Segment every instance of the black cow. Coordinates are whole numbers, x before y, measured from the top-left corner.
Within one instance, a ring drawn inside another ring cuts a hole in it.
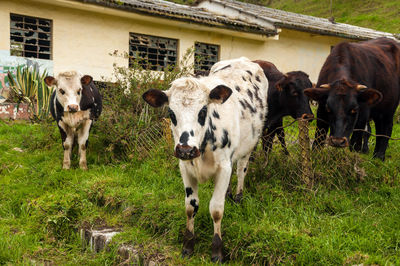
[[[317,114],[318,118],[314,146],[319,148],[325,140],[328,131],[330,128],[330,136],[327,143],[336,147],[349,147],[360,152],[362,145],[363,132],[358,130],[353,133],[354,129],[365,129],[368,121],[372,119],[375,123],[376,134],[391,137],[393,122],[393,117],[400,98],[400,46],[398,42],[387,38],[379,38],[358,43],[341,43],[335,46],[326,60],[321,70],[316,88],[305,89],[305,94],[319,103]],[[388,137],[377,137],[373,156],[384,160],[388,142]],[[349,139],[352,133],[350,144]]]
[[[279,71],[274,64],[266,61],[256,60],[254,62],[259,64],[263,70],[269,82],[268,97],[268,113],[266,119],[263,136],[263,149],[268,154],[272,148],[273,139],[275,135],[277,135],[286,154],[288,153],[285,143],[285,138],[284,131],[282,127],[283,123],[283,117],[289,115],[295,119],[300,118],[312,118],[313,116],[307,96],[304,95],[304,89],[312,87],[312,84],[307,74],[301,71],[293,71],[286,74]]]
[[[91,76],[85,75],[83,77],[74,71],[58,73],[57,78],[49,76],[44,79],[48,86],[55,86],[56,88],[51,97],[50,110],[53,117],[56,121],[60,131],[64,152],[63,169],[70,169],[70,157],[75,137],[77,137],[80,160],[79,164],[82,169],[87,170],[86,151],[88,144],[88,140],[90,129],[94,120],[100,116],[102,109],[102,99],[98,90],[94,84]]]

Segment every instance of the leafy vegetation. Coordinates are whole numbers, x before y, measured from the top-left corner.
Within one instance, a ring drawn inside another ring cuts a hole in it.
[[[159,117],[164,117],[166,113],[166,108],[162,108],[158,109],[152,108],[142,100],[142,94],[149,89],[157,89],[166,90],[172,81],[184,75],[190,74],[194,67],[189,63],[189,59],[193,54],[193,47],[186,52],[179,64],[179,68],[168,68],[163,71],[154,71],[144,68],[142,63],[144,59],[136,60],[132,60],[130,68],[115,66],[113,76],[114,83],[103,91],[103,112],[98,123],[98,130],[102,139],[102,143],[113,159],[124,159],[131,158],[136,154],[146,154],[147,149],[146,144],[151,146],[155,134],[160,137],[165,126],[165,122]],[[118,56],[127,57],[127,55],[117,53],[113,56]]]
[[[337,22],[345,23],[393,33],[400,33],[400,17],[399,13],[400,7],[400,2],[397,0],[373,0],[375,1],[355,0],[349,1],[345,0],[259,0],[240,0],[238,1],[246,2],[297,13],[319,17],[328,18],[333,16]],[[195,0],[169,0],[171,1],[183,4],[193,4]],[[330,7],[332,1],[332,11]]]
[[[137,155],[128,160],[110,161],[101,140],[99,123],[95,125],[91,132],[88,153],[89,172],[78,169],[77,155],[74,151],[72,170],[61,170],[62,150],[56,123],[40,124],[0,122],[0,185],[2,189],[0,196],[0,264],[27,264],[51,262],[56,264],[87,265],[120,263],[115,247],[123,243],[133,244],[139,251],[142,259],[158,258],[160,262],[168,264],[183,264],[188,262],[180,257],[182,237],[185,226],[184,203],[184,191],[177,164],[177,159],[172,157],[172,147],[163,140],[150,152],[150,157],[140,159]],[[271,157],[268,165],[264,167],[264,157],[259,153],[251,164],[245,187],[244,201],[237,205],[228,199],[222,226],[227,256],[229,264],[347,264],[400,264],[400,230],[400,185],[399,181],[400,141],[391,141],[385,163],[370,159],[371,154],[358,156],[359,166],[365,169],[367,175],[360,179],[346,175],[345,167],[353,167],[341,162],[351,154],[344,150],[334,155],[336,159],[329,162],[333,168],[339,168],[335,175],[327,176],[317,182],[311,191],[303,187],[287,169],[297,166],[276,148]],[[209,214],[208,205],[213,187],[211,181],[200,187],[200,209],[195,221],[197,240],[194,257],[188,260],[194,264],[209,264],[212,232],[212,221]],[[78,230],[81,226],[99,228],[105,226],[121,228],[123,232],[114,238],[110,250],[95,254],[82,248]],[[400,136],[400,126],[395,124],[394,136]]]
[[[21,102],[27,103],[32,115],[31,119],[37,121],[48,119],[50,115],[50,98],[53,90],[45,84],[44,79],[47,75],[47,71],[40,73],[39,67],[37,63],[29,65],[25,66],[19,66],[18,65],[15,78],[9,71],[8,73],[8,77],[10,84],[10,91],[11,89],[10,99],[12,102],[23,103]]]

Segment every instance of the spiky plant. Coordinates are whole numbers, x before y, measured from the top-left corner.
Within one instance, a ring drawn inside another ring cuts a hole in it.
[[[44,79],[47,75],[47,71],[43,71],[41,75],[37,64],[30,64],[26,66],[18,66],[15,77],[8,71],[8,77],[10,85],[11,95],[11,99],[18,103],[27,103],[32,115],[31,119],[35,121],[39,121],[44,120],[49,118],[50,99],[53,89],[49,87],[45,84]]]

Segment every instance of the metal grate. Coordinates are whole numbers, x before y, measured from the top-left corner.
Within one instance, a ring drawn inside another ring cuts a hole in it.
[[[134,33],[130,33],[129,48],[129,65],[131,68],[134,64],[134,61],[138,61],[139,65],[146,69],[160,71],[164,70],[167,68],[172,68],[176,66],[177,62],[177,48],[178,40],[153,36],[138,34]]]
[[[46,59],[51,59],[52,21],[47,19],[37,18],[14,14],[10,14],[10,51],[11,55],[16,56]]]
[[[219,61],[219,46],[217,45],[208,44],[204,43],[196,42],[195,45],[195,66],[194,64],[195,73],[203,73],[210,70],[212,66],[213,65],[217,62]]]

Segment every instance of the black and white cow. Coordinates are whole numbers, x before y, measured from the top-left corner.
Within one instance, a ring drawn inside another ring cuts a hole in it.
[[[48,86],[55,86],[55,90],[51,97],[50,109],[52,116],[56,121],[60,131],[64,152],[63,169],[70,169],[70,157],[74,142],[74,138],[77,137],[80,160],[79,164],[82,169],[87,170],[86,151],[88,144],[89,131],[94,121],[100,116],[102,109],[102,99],[100,93],[94,84],[91,76],[87,75],[83,76],[74,71],[58,73],[57,78],[49,76],[44,79]]]
[[[212,261],[222,261],[223,257],[222,250],[221,225],[224,209],[225,196],[230,183],[233,164],[237,161],[237,171],[238,181],[236,198],[240,199],[242,195],[244,179],[247,169],[248,160],[261,135],[267,111],[267,98],[268,82],[260,66],[244,57],[237,59],[218,62],[212,68],[208,76],[199,78],[187,77],[175,80],[168,91],[150,90],[143,94],[143,99],[153,107],[158,107],[168,104],[175,145],[175,156],[180,159],[179,165],[186,193],[185,203],[186,207],[187,222],[182,253],[183,256],[190,256],[194,249],[194,217],[199,209],[198,184],[212,178],[214,179],[215,187],[209,206],[210,213],[214,223],[214,236],[212,242]]]

